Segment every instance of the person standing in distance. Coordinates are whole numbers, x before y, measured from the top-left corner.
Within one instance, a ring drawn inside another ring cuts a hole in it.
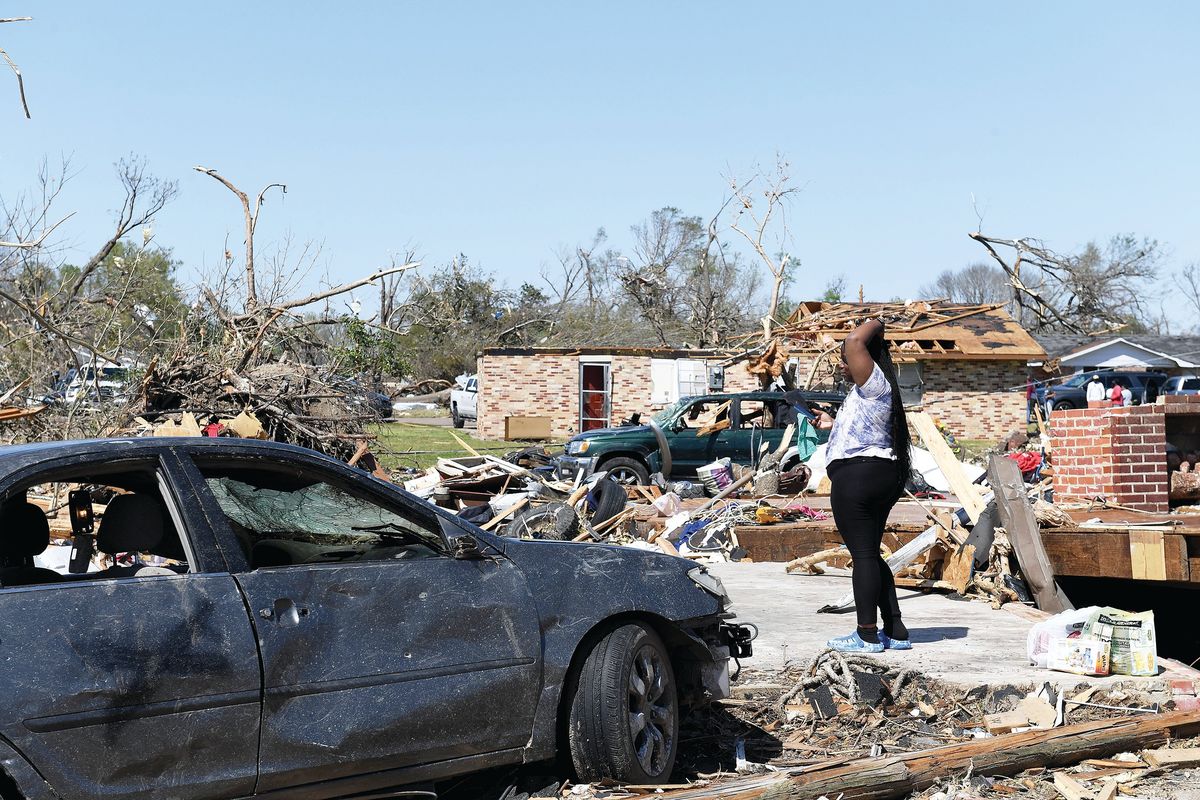
[[[884,334],[884,323],[872,318],[857,326],[842,343],[842,359],[845,378],[854,385],[834,420],[822,411],[817,418],[817,428],[830,430],[827,452],[827,473],[831,483],[831,504],[836,526],[853,559],[852,581],[858,628],[849,635],[829,640],[828,647],[845,652],[881,652],[885,649],[911,649],[908,631],[902,622],[893,573],[881,555],[880,548],[888,515],[904,490],[911,471],[910,437],[896,372]],[[884,629],[878,627],[879,615]]]

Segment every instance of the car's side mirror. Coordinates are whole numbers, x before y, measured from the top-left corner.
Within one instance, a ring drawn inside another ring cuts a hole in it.
[[[467,535],[456,537],[453,542],[453,557],[457,560],[470,560],[481,559],[485,557],[483,552],[479,547],[479,543],[473,536]]]

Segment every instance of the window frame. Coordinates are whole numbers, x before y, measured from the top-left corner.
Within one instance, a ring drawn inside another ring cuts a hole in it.
[[[437,513],[423,509],[400,494],[399,490],[373,478],[337,464],[299,457],[283,460],[277,454],[253,453],[222,454],[202,451],[192,451],[182,455],[185,467],[220,550],[224,553],[231,573],[243,573],[292,569],[366,567],[396,562],[392,559],[315,562],[253,568],[216,497],[208,486],[203,465],[212,463],[220,467],[240,467],[280,471],[297,471],[363,500],[379,505],[400,516],[413,519],[417,525],[424,516],[431,532],[437,536],[440,547],[429,546],[441,558],[452,558],[453,550],[441,518]]]

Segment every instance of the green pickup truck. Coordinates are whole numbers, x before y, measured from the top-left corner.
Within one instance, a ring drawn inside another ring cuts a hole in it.
[[[695,477],[697,468],[727,456],[735,463],[754,464],[764,441],[772,451],[779,447],[787,427],[796,417],[781,392],[751,392],[685,397],[653,416],[648,423],[592,430],[574,436],[566,443],[564,454],[555,460],[559,477],[572,478],[581,470],[587,475],[599,470],[607,471],[621,483],[648,485],[651,473],[660,472],[672,479]],[[799,394],[810,408],[819,408],[835,416],[845,397],[841,392],[804,391]],[[708,431],[701,432],[704,423],[715,423]],[[784,468],[791,467],[785,455]]]

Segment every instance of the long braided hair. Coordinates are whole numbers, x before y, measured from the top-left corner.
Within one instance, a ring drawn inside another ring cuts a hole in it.
[[[909,480],[912,468],[910,447],[911,439],[898,380],[898,372],[890,354],[882,329],[878,334],[867,343],[867,350],[886,378],[891,388],[891,425],[892,447],[898,466],[898,484],[896,488],[897,496],[902,496]]]

